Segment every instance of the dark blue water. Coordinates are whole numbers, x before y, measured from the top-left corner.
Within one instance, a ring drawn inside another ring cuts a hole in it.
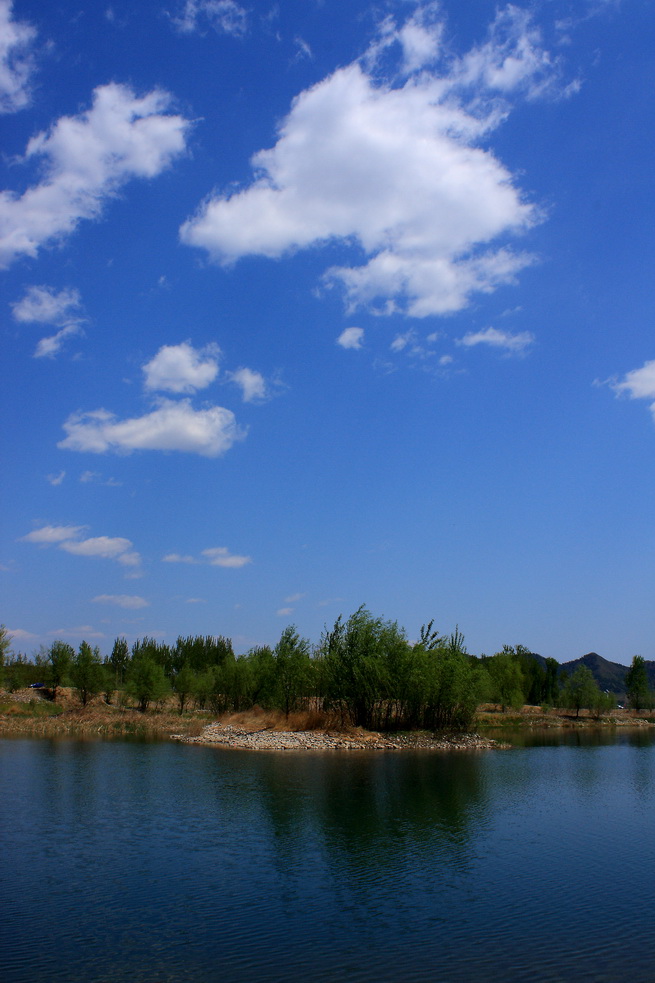
[[[28,740],[0,740],[0,826],[3,850],[0,865],[0,979],[5,983],[115,983],[203,983],[316,981],[472,983],[483,979],[505,983],[578,981],[650,983],[655,979],[655,747],[652,738],[624,738],[618,743],[526,747],[476,754],[260,754],[182,745]]]

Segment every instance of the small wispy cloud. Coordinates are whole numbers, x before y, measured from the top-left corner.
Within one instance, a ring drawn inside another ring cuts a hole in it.
[[[491,327],[480,331],[467,333],[455,343],[468,348],[480,345],[485,345],[503,350],[507,353],[514,354],[524,353],[535,341],[535,336],[530,332],[526,331],[514,334]]]
[[[244,555],[234,554],[226,547],[213,547],[202,550],[198,558],[188,554],[169,553],[162,558],[162,562],[195,565],[209,565],[235,569],[240,568],[252,563],[252,557]]]
[[[172,18],[174,24],[181,33],[193,33],[201,30],[204,22],[220,34],[226,34],[234,36],[243,36],[247,30],[247,11],[234,0],[187,0],[179,16]]]
[[[121,595],[104,594],[96,596],[92,599],[92,603],[97,603],[114,605],[129,610],[137,610],[149,606],[149,602],[143,597],[136,595]]]

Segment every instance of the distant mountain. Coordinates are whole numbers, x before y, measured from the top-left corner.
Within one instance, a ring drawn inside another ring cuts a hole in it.
[[[608,661],[593,651],[580,658],[562,664],[560,670],[560,676],[572,674],[579,666],[583,665],[590,669],[598,686],[602,690],[607,690],[618,695],[625,695],[625,677],[628,667],[620,664]],[[655,690],[655,661],[645,661],[650,688]]]

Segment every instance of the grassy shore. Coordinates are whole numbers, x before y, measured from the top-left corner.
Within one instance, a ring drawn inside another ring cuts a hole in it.
[[[214,718],[210,712],[188,711],[182,714],[177,711],[172,701],[144,712],[131,705],[109,705],[97,697],[83,708],[71,690],[62,689],[54,702],[34,694],[31,690],[11,694],[0,692],[0,737],[29,736],[47,737],[112,738],[167,739],[174,733],[191,737],[200,734],[204,726]]]
[[[172,736],[190,738],[199,737],[207,725],[215,720],[215,715],[208,711],[189,710],[180,715],[173,698],[143,713],[134,706],[123,704],[109,705],[98,696],[83,708],[73,690],[61,688],[54,703],[29,689],[12,694],[0,691],[0,737],[27,736],[107,739],[131,737],[139,739],[167,739]],[[528,706],[503,712],[493,705],[485,705],[479,708],[472,730],[493,736],[493,730],[611,727],[655,726],[654,713],[615,709],[599,719],[583,709],[577,717],[573,711]],[[340,726],[338,720],[315,712],[291,714],[289,718],[276,711],[264,711],[256,708],[243,714],[221,715],[222,723],[248,732],[323,732],[327,731],[349,733],[351,729]]]

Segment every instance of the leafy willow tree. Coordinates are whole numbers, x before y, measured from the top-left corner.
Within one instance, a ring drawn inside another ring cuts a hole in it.
[[[626,691],[631,705],[636,711],[640,711],[648,705],[649,701],[649,682],[644,657],[637,655],[633,657],[631,665],[626,674],[625,679]]]
[[[406,641],[396,622],[386,622],[380,618],[375,618],[363,605],[344,622],[340,615],[331,631],[325,631],[321,641],[321,650],[323,662],[323,678],[327,705],[338,708],[342,716],[356,726],[372,729],[379,723],[381,702],[390,697],[388,665],[384,652],[390,647]]]
[[[70,645],[59,640],[55,640],[47,651],[48,671],[50,688],[53,701],[56,701],[57,690],[62,684],[68,673],[75,657],[74,649]]]
[[[302,700],[308,693],[311,673],[310,654],[310,644],[308,640],[301,638],[295,626],[291,625],[284,629],[273,653],[276,704],[288,717],[290,713],[298,708]]]
[[[73,657],[70,671],[71,679],[77,691],[83,706],[86,706],[90,699],[102,690],[103,684],[103,669],[98,647],[93,649],[86,641],[82,641],[78,651]]]
[[[514,649],[509,646],[504,646],[502,651],[489,658],[484,660],[484,665],[489,675],[491,700],[501,705],[503,713],[509,707],[519,707],[524,701],[524,677]]]

